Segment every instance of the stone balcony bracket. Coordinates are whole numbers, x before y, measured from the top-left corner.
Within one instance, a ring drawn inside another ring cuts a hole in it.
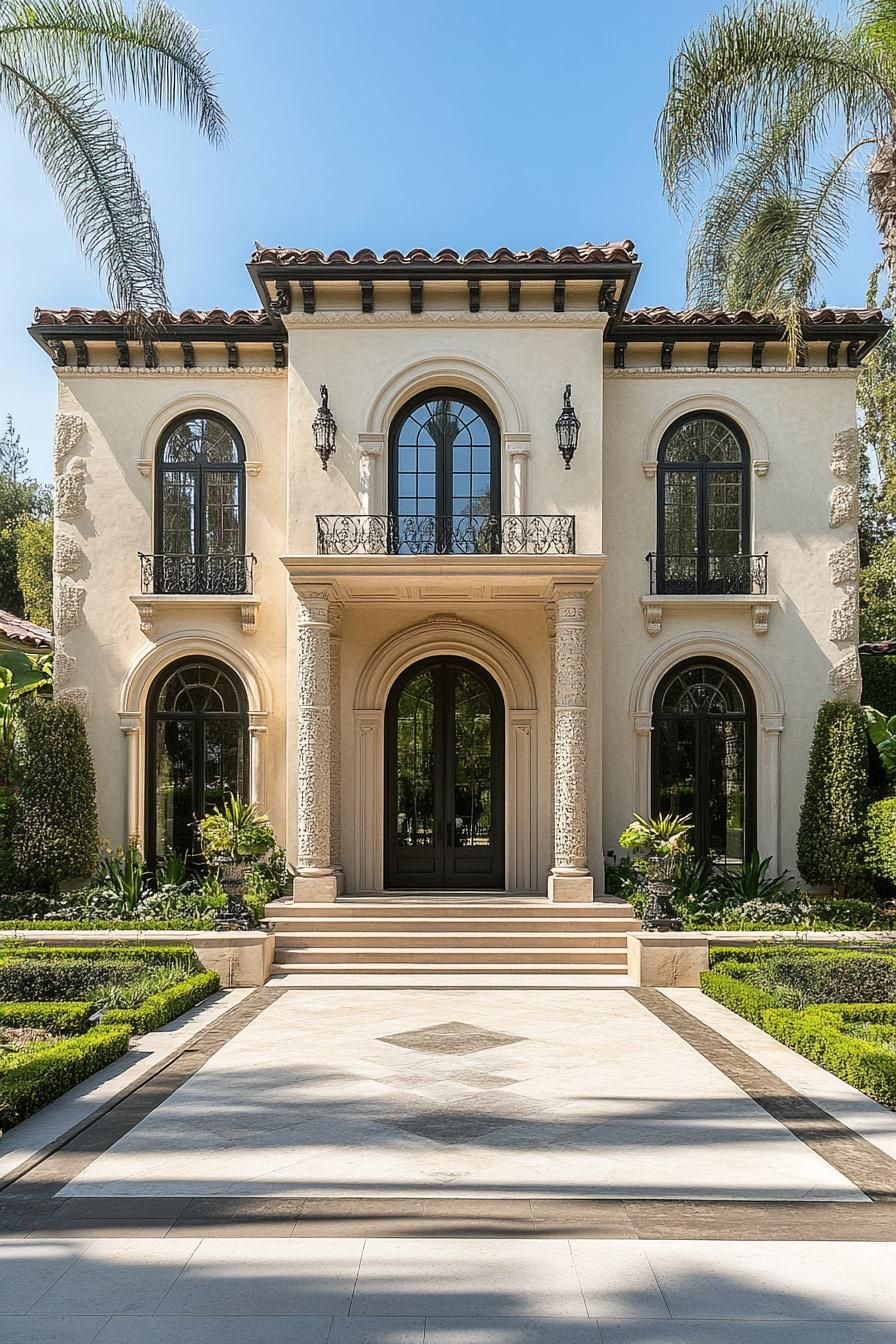
[[[779,599],[776,595],[761,594],[657,594],[641,597],[640,602],[646,630],[652,636],[658,636],[662,631],[664,616],[670,613],[683,612],[695,613],[701,610],[711,609],[729,611],[748,608],[754,633],[760,635],[767,633],[771,609],[779,604]]]
[[[241,629],[244,634],[254,634],[257,627],[257,613],[261,598],[252,594],[166,594],[131,595],[130,600],[136,608],[139,616],[141,632],[148,635],[153,633],[159,613],[172,612],[179,617],[186,614],[231,609],[239,618]]]

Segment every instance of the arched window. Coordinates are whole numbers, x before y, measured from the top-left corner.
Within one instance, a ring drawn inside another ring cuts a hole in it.
[[[248,791],[248,717],[246,693],[239,677],[223,664],[207,658],[184,658],[164,669],[151,688],[147,711],[147,784],[146,849],[151,859],[171,849],[180,854],[194,854],[198,849],[195,823],[211,808],[220,806],[229,794],[245,797]]]
[[[500,549],[500,435],[494,415],[477,397],[449,388],[438,388],[419,395],[404,407],[390,428],[389,510],[393,535],[390,549],[399,553],[475,553]]]
[[[756,848],[756,707],[750,686],[737,670],[716,659],[693,659],[672,669],[659,684],[654,699],[652,733],[652,813],[690,814],[694,822],[693,843],[697,853],[718,863],[738,864]]]
[[[659,448],[657,592],[711,593],[751,591],[749,504],[749,450],[742,432],[732,421],[715,413],[699,412],[680,419],[666,431]]]
[[[157,448],[154,592],[238,593],[247,591],[247,569],[245,559],[245,451],[241,436],[230,422],[213,412],[197,411],[180,416],[164,432]]]

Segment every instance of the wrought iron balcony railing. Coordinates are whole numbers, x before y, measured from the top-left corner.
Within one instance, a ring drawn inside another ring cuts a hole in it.
[[[468,555],[491,554],[518,555],[569,555],[575,553],[575,518],[571,515],[478,515],[471,516],[394,515],[318,515],[317,520],[318,555]]]
[[[205,554],[140,554],[141,590],[143,594],[220,595],[247,595],[253,592],[254,555]]]
[[[705,553],[682,555],[651,553],[647,556],[649,566],[650,594],[739,595],[765,595],[767,591],[767,554],[716,555]]]

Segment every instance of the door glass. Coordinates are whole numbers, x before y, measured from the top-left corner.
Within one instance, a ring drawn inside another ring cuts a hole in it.
[[[230,794],[239,795],[244,774],[243,761],[244,737],[242,725],[235,720],[209,718],[204,721],[204,748],[202,813],[222,807]]]
[[[675,470],[664,473],[664,552],[661,558],[661,581],[666,590],[675,591],[682,587],[691,589],[697,582],[698,498],[698,475],[696,471]]]
[[[745,778],[744,721],[708,716],[706,722],[708,734],[708,776],[706,793],[707,847],[716,862],[741,863],[744,857],[744,784]]]
[[[736,579],[736,574],[731,571],[731,559],[741,554],[741,476],[739,472],[733,472],[712,470],[708,474],[708,548],[711,579]]]
[[[195,723],[188,719],[158,720],[156,727],[156,771],[155,794],[156,826],[156,850],[160,854],[169,849],[181,854],[192,852],[196,846],[194,822],[193,777]]]
[[[454,843],[456,847],[488,846],[492,840],[492,712],[491,697],[480,679],[468,671],[459,671],[456,676],[455,689],[454,729],[455,739]]]
[[[195,549],[196,517],[197,473],[189,470],[179,471],[165,470],[163,474],[162,497],[162,553],[167,556],[193,554]]]
[[[402,690],[398,702],[396,720],[397,746],[397,791],[396,842],[400,847],[431,846],[434,841],[434,789],[433,785],[434,743],[435,681],[433,669],[425,669],[414,676]]]
[[[239,478],[235,472],[207,472],[205,481],[206,491],[205,504],[206,550],[208,554],[235,555],[241,552],[239,494]]]
[[[654,812],[696,818],[697,807],[696,790],[696,720],[684,718],[661,719],[654,729],[658,737],[658,759],[659,767]]]

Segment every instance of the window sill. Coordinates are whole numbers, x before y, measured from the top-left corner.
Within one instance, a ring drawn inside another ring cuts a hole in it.
[[[662,631],[664,612],[679,610],[695,610],[711,608],[729,611],[740,608],[749,609],[754,633],[761,635],[767,633],[771,607],[779,605],[779,599],[776,595],[760,594],[657,594],[641,597],[640,602],[647,632],[654,637]]]
[[[130,600],[135,606],[139,614],[141,631],[147,635],[153,632],[157,615],[162,611],[231,609],[238,613],[243,634],[255,634],[257,611],[261,598],[252,594],[166,594],[131,595]]]

